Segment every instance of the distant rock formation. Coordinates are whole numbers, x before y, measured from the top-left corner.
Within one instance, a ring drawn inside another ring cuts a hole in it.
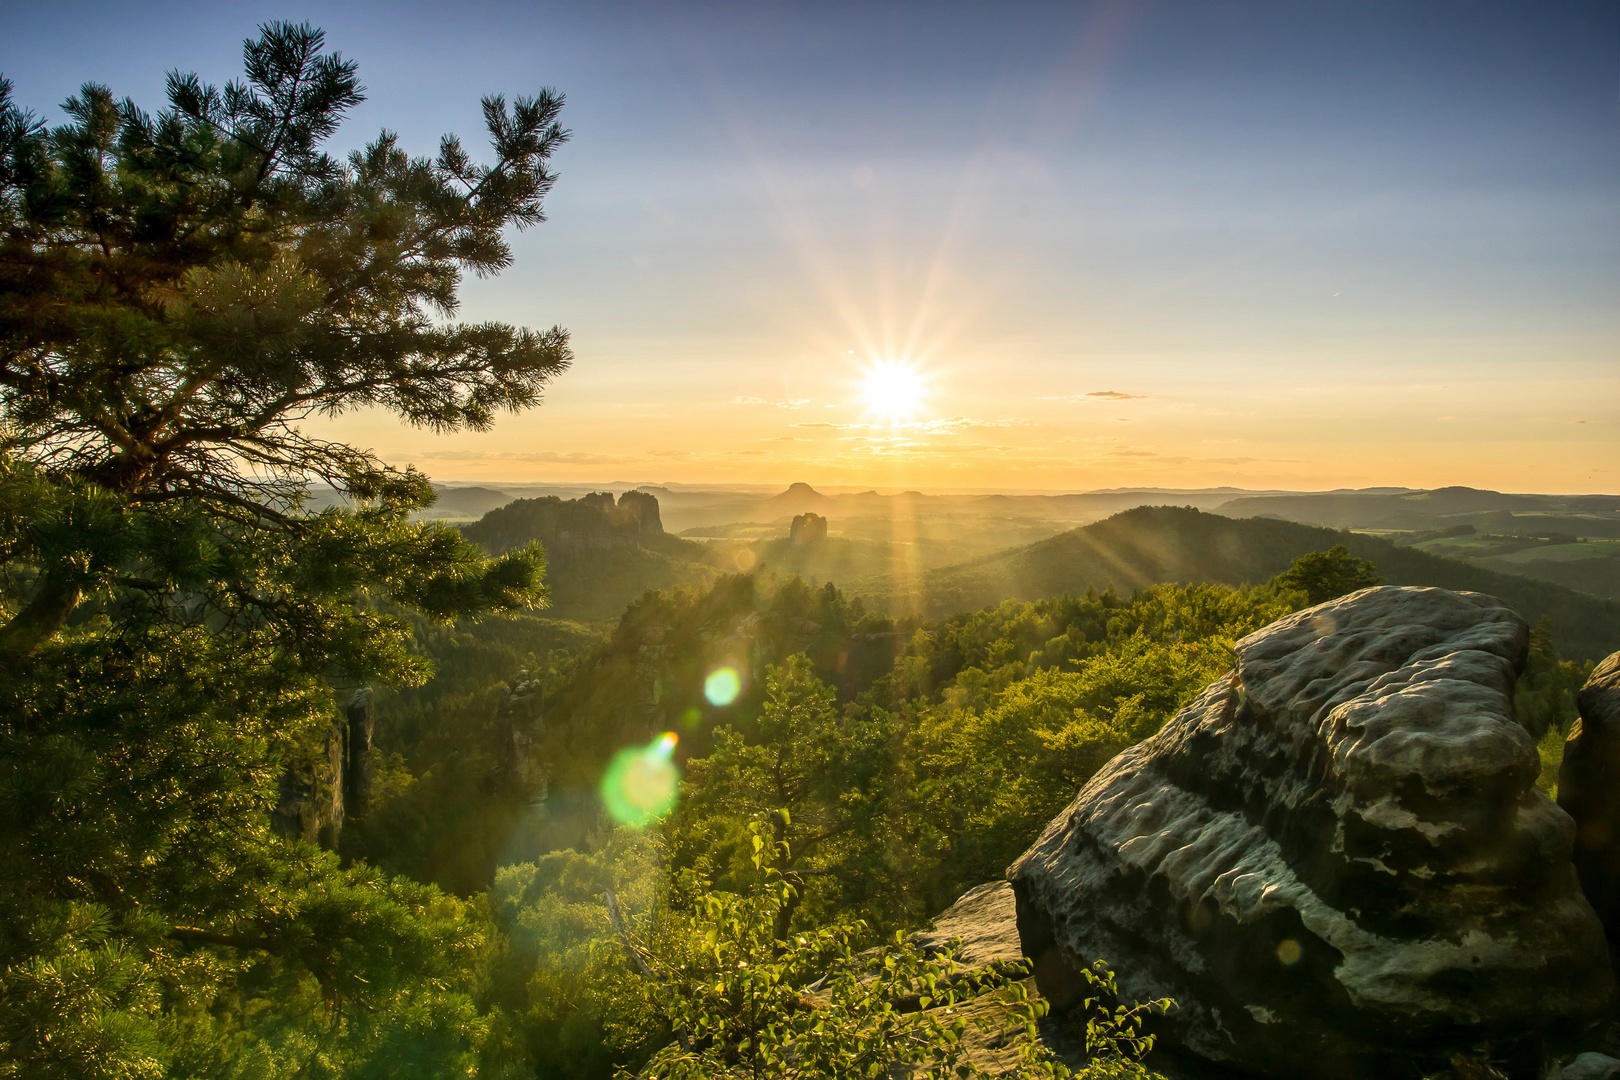
[[[610,492],[591,493],[575,500],[563,500],[555,496],[517,500],[484,515],[481,520],[461,527],[464,534],[492,554],[500,554],[537,540],[550,550],[618,547],[636,545],[663,534],[657,498],[643,491],[625,491],[616,502]]]
[[[315,751],[296,756],[287,765],[279,781],[277,803],[270,813],[271,829],[286,839],[316,842],[329,849],[337,849],[345,822],[361,820],[370,801],[376,769],[371,750],[375,721],[372,690],[362,689],[355,691],[333,719]]]
[[[543,801],[547,795],[548,779],[544,765],[535,752],[544,733],[544,696],[539,682],[530,680],[528,671],[518,671],[512,683],[500,689],[497,707],[497,720],[500,742],[497,760],[485,780],[486,791],[499,791],[504,788],[516,787],[533,801]]]
[[[793,544],[806,545],[827,539],[828,523],[826,518],[813,512],[807,512],[793,517],[790,529],[790,539]]]
[[[1167,1046],[1262,1076],[1329,1080],[1418,1077],[1421,1069],[1486,1041],[1519,1072],[1535,1076],[1545,1038],[1608,1009],[1614,989],[1601,925],[1580,890],[1571,858],[1575,830],[1570,818],[1532,785],[1540,769],[1536,747],[1513,717],[1511,692],[1528,643],[1524,621],[1493,597],[1427,588],[1367,589],[1292,615],[1237,643],[1237,670],[1214,684],[1150,739],[1113,759],[1011,868],[1022,950],[1035,961],[1039,990],[1060,1008],[1082,992],[1075,971],[1100,959],[1113,967],[1128,999],[1175,998],[1179,1008],[1160,1022]]]
[[[1577,697],[1580,716],[1567,736],[1558,782],[1558,804],[1575,820],[1574,862],[1586,896],[1604,925],[1612,957],[1620,961],[1620,651],[1603,659]]]

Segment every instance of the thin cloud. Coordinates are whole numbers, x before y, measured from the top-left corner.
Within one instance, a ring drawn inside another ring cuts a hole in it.
[[[959,416],[931,421],[917,422],[903,426],[927,434],[953,434],[969,429],[984,428],[1028,427],[1034,426],[1033,422],[1022,418],[1004,418],[993,420],[984,420]]]
[[[813,399],[800,398],[788,399],[768,403],[765,399],[756,396],[746,395],[740,395],[732,399],[732,404],[747,405],[762,405],[769,404],[776,408],[788,410],[796,410],[813,403]]]
[[[1136,394],[1111,390],[1104,390],[1080,394],[1048,396],[1041,397],[1036,400],[1055,401],[1084,402],[1090,400],[1136,400],[1147,399],[1148,395]]]
[[[500,462],[535,462],[572,465],[617,465],[634,463],[633,458],[582,453],[530,452],[492,452],[460,450],[425,451],[413,456],[417,460],[458,461],[463,462],[481,461]]]

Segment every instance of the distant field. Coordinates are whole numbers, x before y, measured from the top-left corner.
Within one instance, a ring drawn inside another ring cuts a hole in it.
[[[1508,535],[1475,534],[1426,540],[1407,546],[1427,553],[1463,561],[1482,568],[1549,581],[1607,599],[1620,599],[1620,538],[1606,536],[1582,537],[1573,542]]]

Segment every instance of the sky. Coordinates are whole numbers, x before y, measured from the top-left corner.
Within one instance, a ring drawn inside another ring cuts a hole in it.
[[[105,3],[1,1],[0,67],[22,104],[57,120],[59,103],[88,79],[160,108],[164,73],[177,67],[219,82],[239,75],[241,41],[267,20],[312,21],[359,69],[368,94],[333,143],[357,148],[386,126],[424,155],[449,131],[482,146],[479,97],[560,88],[572,139],[558,154],[547,223],[513,236],[515,265],[495,279],[466,281],[459,318],[569,329],[577,359],[535,411],[502,418],[491,432],[432,436],[377,413],[346,414],[321,430],[445,481],[809,483],[828,489],[1086,490],[1130,486],[1292,488],[1466,485],[1516,491],[1620,493],[1620,3],[1482,2],[842,3]]]

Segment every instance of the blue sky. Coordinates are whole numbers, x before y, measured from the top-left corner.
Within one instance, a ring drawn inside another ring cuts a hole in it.
[[[548,223],[519,237],[511,272],[466,286],[463,316],[571,329],[579,359],[538,412],[504,420],[492,434],[428,439],[376,414],[341,418],[336,432],[443,478],[815,482],[828,485],[1079,489],[1130,484],[1284,486],[1463,483],[1516,490],[1620,491],[1620,5],[1609,3],[1199,3],[1168,4],[104,4],[8,5],[0,66],[25,104],[45,113],[87,78],[157,106],[165,70],[179,66],[221,81],[238,73],[241,39],[266,19],[308,20],[326,29],[332,47],[357,60],[370,95],[337,139],[356,146],[386,126],[426,154],[445,130],[477,143],[479,95],[559,86],[574,139],[562,152]],[[907,364],[926,393],[900,421],[862,395],[872,365]]]

